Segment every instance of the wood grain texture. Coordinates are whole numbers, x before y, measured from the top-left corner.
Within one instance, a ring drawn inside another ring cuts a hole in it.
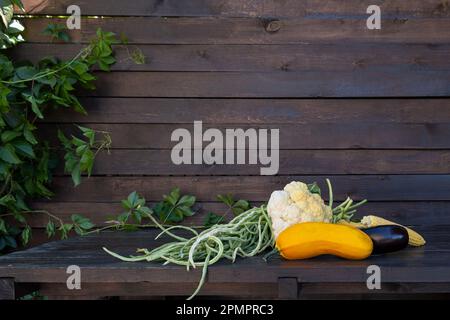
[[[298,279],[293,277],[282,277],[278,279],[278,298],[284,300],[294,300],[298,298],[299,291],[299,287],[301,288],[298,283]]]
[[[15,295],[14,278],[4,277],[0,277],[0,300],[13,300],[15,299]]]
[[[448,297],[449,285],[445,283],[385,283],[380,290],[368,292],[366,283],[307,283],[301,285],[300,293],[297,299],[325,300],[330,299],[348,300],[363,299],[432,299],[444,299]],[[52,300],[91,299],[95,297],[102,297],[121,296],[120,300],[147,299],[152,297],[161,299],[165,296],[187,297],[189,293],[196,289],[194,283],[180,283],[176,284],[170,283],[144,283],[92,283],[86,284],[81,292],[77,290],[68,292],[66,285],[49,283],[39,284],[40,292]],[[232,299],[274,299],[278,298],[278,285],[271,283],[264,284],[234,283],[206,283],[201,292],[201,296],[213,296],[217,299],[227,298]]]
[[[162,299],[166,296],[175,296],[187,298],[189,296],[189,292],[193,292],[196,288],[196,283],[159,283],[139,282],[137,283],[92,283],[84,284],[81,290],[76,290],[68,291],[66,285],[60,284],[45,283],[40,285],[40,292],[44,295],[48,296],[50,300],[56,299],[59,300],[63,297],[68,300],[77,299],[82,299],[98,297],[109,297],[113,296],[128,299],[147,299],[150,297],[155,297]],[[250,299],[255,298],[273,298],[277,288],[275,284],[267,283],[256,284],[242,283],[207,283],[202,289],[202,295],[210,296],[227,297],[231,299],[234,297],[246,298]]]
[[[421,45],[395,44],[354,44],[350,46],[338,43],[326,44],[308,44],[277,45],[156,45],[114,46],[117,63],[112,66],[112,70],[119,71],[211,71],[279,72],[292,72],[316,70],[329,71],[353,71],[382,68],[389,68],[393,70],[449,70],[448,57],[450,53],[450,46],[446,44],[434,46],[425,44]],[[53,56],[67,60],[71,59],[82,49],[84,45],[74,44],[25,43],[11,52],[15,60],[28,60],[35,62],[44,57]],[[141,64],[134,63],[132,56],[140,51],[145,57],[145,61]]]
[[[410,99],[284,99],[186,99],[134,98],[85,98],[81,100],[88,113],[87,116],[65,109],[50,113],[41,121],[57,123],[103,123],[110,124],[114,123],[153,124],[191,124],[196,120],[201,120],[206,124],[295,124],[299,127],[307,125],[320,124],[333,125],[337,123],[369,126],[391,124],[401,128],[407,125],[421,125],[430,124],[427,131],[434,131],[433,126],[450,123],[450,99]],[[430,142],[439,138],[435,136]],[[385,126],[381,131],[387,130]],[[139,130],[139,126],[133,126]],[[427,135],[423,131],[422,136]],[[391,134],[395,136],[402,134]]]
[[[187,273],[184,267],[171,265],[163,266],[158,263],[130,263],[122,262],[100,250],[103,245],[121,254],[129,254],[139,247],[151,248],[164,243],[167,239],[153,240],[157,230],[132,233],[114,232],[75,238],[45,244],[23,252],[17,252],[0,258],[0,277],[15,277],[17,283],[29,282],[58,284],[65,283],[67,276],[65,269],[70,263],[81,266],[84,284],[95,283],[139,283],[143,282],[160,283],[197,283],[201,270],[191,270]],[[325,256],[303,261],[286,261],[276,258],[270,259],[267,263],[259,257],[238,260],[233,264],[223,260],[209,268],[208,283],[247,283],[252,284],[277,283],[279,277],[299,277],[303,283],[364,283],[367,278],[367,266],[374,264],[379,265],[384,272],[383,276],[385,283],[435,283],[443,285],[450,282],[450,270],[448,264],[449,254],[448,247],[448,226],[418,228],[429,241],[430,245],[420,248],[409,248],[391,255],[387,260],[385,256],[373,256],[363,261],[348,261],[329,256]]]
[[[314,17],[302,19],[281,19],[281,28],[276,32],[266,32],[267,21],[259,18],[222,18],[212,17],[184,18],[180,17],[174,18],[124,17],[89,19],[82,19],[81,30],[70,31],[69,33],[73,42],[90,42],[98,28],[126,35],[129,44],[279,44],[324,43],[336,43],[344,41],[346,43],[404,43],[447,44],[450,36],[450,19],[444,18],[422,18],[418,19],[396,18],[385,19],[381,30],[372,31],[366,28],[366,16],[358,19],[345,17],[337,18],[326,18]],[[51,42],[48,36],[42,34],[49,21],[44,18],[23,19],[26,30],[24,35],[28,42],[33,43],[37,42],[46,43]],[[53,18],[54,23],[64,24],[66,20]]]
[[[280,150],[278,175],[307,174],[341,175],[346,174],[450,174],[450,151],[430,150],[425,151],[355,150]],[[130,175],[141,176],[171,176],[175,175],[202,176],[217,176],[260,175],[260,169],[269,166],[258,164],[200,164],[196,165],[188,164],[175,165],[172,161],[172,150],[113,150],[108,153],[102,152],[98,154],[92,175],[106,175],[125,176]],[[64,175],[62,166],[54,173],[58,175]],[[250,152],[243,150],[244,155],[248,162]],[[235,156],[239,150],[233,150]],[[193,163],[193,153],[190,159]]]
[[[313,15],[351,16],[366,16],[366,9],[370,4],[380,5],[385,16],[399,16],[418,17],[422,16],[435,17],[445,17],[449,15],[448,9],[442,1],[436,0],[411,0],[407,2],[400,0],[393,0],[386,2],[381,0],[367,1],[353,0],[341,1],[335,0],[323,2],[319,0],[299,1],[294,0],[274,1],[248,0],[244,1],[226,0],[193,0],[189,1],[169,0],[162,1],[154,0],[133,0],[133,5],[117,3],[110,5],[110,1],[104,0],[79,0],[78,4],[82,9],[82,15],[95,15],[118,16],[128,15],[133,16],[208,16],[257,17],[263,16],[272,17],[301,17]],[[66,14],[66,8],[73,3],[68,0],[24,0],[27,12],[31,14],[51,14],[55,15]]]
[[[390,123],[386,124],[370,123],[361,123],[356,121],[352,123],[285,124],[251,124],[203,125],[203,129],[214,128],[220,129],[223,134],[228,129],[262,129],[267,130],[278,129],[280,138],[279,142],[281,150],[290,149],[445,149],[450,147],[450,128],[449,124],[400,124]],[[172,132],[179,128],[184,128],[193,133],[193,123],[187,124],[90,124],[85,126],[95,129],[109,132],[113,141],[112,148],[117,149],[171,149],[178,143],[171,141]],[[67,134],[79,135],[79,130],[72,124],[41,125],[40,132],[41,136],[49,139],[53,145],[57,145],[56,132],[60,129]]]
[[[148,201],[158,201],[176,185],[185,193],[196,195],[199,201],[216,201],[216,195],[229,193],[233,194],[238,198],[253,201],[267,201],[273,190],[278,190],[291,181],[317,182],[326,190],[324,182],[326,176],[291,176],[259,176],[203,177],[192,176],[178,177],[92,177],[88,179],[84,179],[82,184],[74,188],[69,177],[58,177],[54,179],[54,189],[58,191],[54,198],[55,201],[70,202],[116,202],[121,200],[134,190],[139,191]],[[328,176],[333,183],[336,200],[344,200],[348,195],[356,200],[368,198],[372,201],[445,201],[450,200],[450,175],[344,175],[342,176]]]
[[[375,214],[405,225],[416,226],[450,225],[450,202],[441,201],[429,202],[418,201],[410,202],[397,202],[393,201],[385,202],[380,202],[370,201],[362,207],[361,207],[355,217],[363,217],[364,215]],[[32,203],[33,209],[40,210],[46,210],[56,214],[65,221],[70,221],[71,214],[81,214],[87,216],[96,224],[100,226],[105,225],[105,221],[107,221],[123,212],[123,208],[119,202],[70,202],[42,201]],[[197,226],[203,224],[204,220],[204,215],[209,212],[214,212],[218,214],[223,215],[228,219],[234,217],[223,203],[215,202],[197,202],[195,207],[196,214],[183,222],[184,224]],[[31,226],[35,228],[44,228],[48,221],[46,215],[33,214],[28,216],[28,220]],[[257,206],[261,205],[262,201],[254,201],[250,204]],[[152,206],[156,203],[148,201],[148,205]],[[128,194],[123,194],[124,199]]]
[[[379,69],[375,71],[362,70],[351,72],[315,71],[274,73],[208,72],[172,72],[168,73],[152,72],[96,73],[97,79],[102,85],[97,88],[95,92],[86,92],[87,96],[138,97],[185,97],[212,98],[216,97],[233,98],[281,98],[336,97],[434,97],[450,95],[450,71],[423,71],[419,70],[403,72]]]

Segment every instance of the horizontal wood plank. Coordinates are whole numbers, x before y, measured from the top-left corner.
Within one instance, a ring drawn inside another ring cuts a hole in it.
[[[274,73],[208,72],[130,72],[96,73],[99,85],[95,92],[86,92],[87,96],[136,97],[191,97],[262,98],[343,97],[441,97],[450,95],[450,71],[423,71],[419,70],[403,72],[379,69],[375,71],[361,70],[350,72],[316,71]]]
[[[360,150],[279,150],[278,175],[304,174],[328,174],[332,175],[349,174],[450,174],[450,151],[433,150],[435,151]],[[98,154],[92,175],[114,175],[118,176],[135,175],[153,176],[180,175],[215,176],[260,175],[261,168],[266,168],[270,166],[268,165],[254,164],[249,164],[249,150],[232,150],[235,160],[238,152],[244,154],[247,164],[174,164],[171,158],[172,150],[113,150],[108,153],[102,152]],[[56,174],[63,175],[64,171],[61,165]],[[190,157],[192,163],[194,159],[192,151]],[[221,160],[225,163],[225,153]],[[251,152],[258,154],[254,148]],[[278,165],[271,163],[272,168]]]
[[[58,190],[53,200],[61,202],[116,202],[121,200],[134,190],[139,191],[148,201],[159,201],[161,197],[175,187],[179,187],[184,193],[196,195],[199,201],[215,201],[217,194],[234,194],[238,198],[254,201],[267,201],[272,191],[280,189],[291,181],[318,182],[326,190],[324,182],[326,176],[293,176],[246,176],[224,177],[123,177],[93,177],[83,180],[82,184],[74,188],[70,178],[60,177],[54,178],[54,190]],[[335,190],[335,199],[344,201],[347,195],[355,199],[369,199],[373,201],[445,201],[450,200],[450,175],[444,175],[354,175],[347,175],[343,176],[330,176]]]
[[[94,36],[98,28],[127,36],[128,44],[287,44],[344,42],[349,43],[361,42],[382,43],[410,43],[447,44],[450,37],[450,19],[444,18],[437,19],[431,18],[407,19],[392,18],[383,20],[382,30],[370,30],[366,28],[366,16],[356,19],[351,17],[331,18],[281,19],[278,23],[276,32],[265,31],[272,28],[265,19],[255,18],[220,18],[210,17],[188,18],[156,18],[134,17],[98,18],[88,18],[82,19],[81,30],[70,30],[71,41],[88,43]],[[24,35],[28,42],[36,42],[47,43],[51,42],[50,37],[41,33],[50,21],[45,18],[22,19],[26,29]],[[52,23],[59,24],[65,24],[65,19],[52,18]]]
[[[26,255],[15,253],[8,258],[16,258],[16,260],[19,264],[28,262],[30,266],[35,266],[40,261],[42,265],[50,265],[55,262],[50,260],[53,253],[48,248],[57,245],[60,249],[60,263],[66,262],[72,258],[79,260],[84,264],[91,263],[98,265],[106,261],[103,250],[99,250],[99,239],[101,242],[101,247],[115,248],[119,252],[130,254],[135,253],[136,248],[153,248],[171,240],[169,236],[162,236],[157,239],[154,237],[161,231],[157,228],[148,228],[145,230],[132,232],[112,230],[101,232],[96,232],[86,236],[80,237],[76,237],[71,241],[58,241],[47,245],[43,247],[34,249]],[[446,246],[448,239],[447,232],[450,226],[426,226],[414,227],[418,232],[422,233],[428,241],[426,247],[414,248],[410,248],[415,250],[409,252],[411,258],[415,260],[423,258],[424,249],[428,252],[438,252],[445,253],[450,255],[450,252]],[[293,262],[294,265],[301,262],[317,263],[321,265],[326,265],[327,257],[323,261],[320,258]],[[181,230],[175,231],[181,236],[188,237],[192,236],[192,233]],[[431,267],[440,260],[437,258],[433,258],[434,261],[429,261]],[[385,259],[388,265],[399,262],[394,260]],[[139,264],[131,264],[129,269],[140,268]],[[150,269],[162,264],[149,264]],[[270,262],[275,262],[279,259],[275,256],[273,260],[269,259]],[[148,233],[147,237],[141,237],[144,232]],[[70,245],[74,240],[79,245]],[[349,260],[340,260],[341,264]],[[177,268],[172,265],[169,269]],[[245,260],[245,264],[252,262]]]
[[[133,0],[132,6],[128,3],[116,3],[111,6],[109,0],[78,0],[77,4],[81,9],[82,15],[131,16],[220,16],[243,17],[300,17],[313,15],[360,16],[365,16],[367,7],[372,4],[379,5],[382,10],[383,16],[409,16],[413,17],[424,16],[440,17],[449,15],[449,11],[444,2],[437,0],[392,0],[387,2],[380,0],[365,1],[357,0],[346,0],[345,3],[339,0],[325,1],[318,0],[300,1],[295,0],[275,1],[247,0],[243,2],[231,0],[192,0],[188,1],[170,0],[161,1],[155,0]],[[67,7],[73,3],[68,0],[23,0],[26,6],[26,12],[30,14],[46,14],[57,15],[66,14]]]
[[[400,300],[404,299],[419,300],[440,300],[449,298],[450,285],[445,283],[387,283],[379,290],[368,291],[365,283],[310,283],[302,284],[297,300],[357,300],[361,299],[376,300]],[[132,284],[128,283],[108,284],[101,284],[91,283],[84,286],[82,292],[78,290],[68,291],[65,284],[39,284],[39,291],[51,300],[95,299],[101,297],[109,297],[113,292],[115,296],[120,296],[120,300],[162,299],[167,296],[187,297],[196,288],[195,284],[184,284],[164,283],[160,284],[150,283],[144,283]],[[206,296],[210,299],[221,299],[225,298],[234,299],[277,299],[278,288],[277,284],[221,283],[217,284],[206,283],[202,289],[201,296]],[[146,295],[142,295],[144,291]]]
[[[356,217],[361,217],[370,214],[375,214],[405,225],[412,226],[445,225],[450,225],[450,202],[374,202],[370,201],[359,209]],[[105,221],[107,221],[123,212],[121,204],[117,202],[109,202],[105,203],[99,202],[93,203],[87,202],[62,202],[49,201],[45,202],[34,202],[32,205],[33,209],[40,210],[46,210],[69,222],[72,214],[81,214],[91,219],[93,223],[99,226],[105,225]],[[234,217],[223,203],[213,202],[197,202],[195,206],[196,214],[182,222],[183,224],[190,225],[202,225],[206,214],[211,211],[224,216],[226,220]],[[43,214],[32,214],[27,217],[30,224],[33,228],[44,228],[48,220],[47,216]],[[251,205],[258,206],[262,202],[252,202]],[[153,206],[156,202],[150,202],[146,205]]]
[[[450,128],[449,124],[398,124],[358,123],[281,124],[258,124],[250,125],[241,123],[245,120],[245,112],[239,124],[203,125],[203,132],[209,128],[218,128],[224,135],[227,129],[265,129],[269,130],[278,129],[280,149],[412,149],[450,149]],[[193,123],[190,124],[86,124],[87,127],[97,130],[109,132],[112,139],[112,148],[117,149],[171,149],[178,143],[170,139],[173,131],[180,128],[186,129],[193,134]],[[41,136],[49,139],[54,146],[59,145],[55,133],[60,129],[67,134],[74,134],[79,135],[79,130],[72,124],[42,124],[39,131]]]
[[[351,124],[355,131],[354,139],[360,135],[354,125],[363,124],[369,128],[374,125],[396,124],[399,130],[406,129],[405,125],[423,124],[431,124],[425,128],[428,132],[439,131],[444,135],[445,129],[437,130],[437,124],[450,124],[450,99],[308,99],[170,99],[148,98],[83,98],[82,103],[88,112],[87,116],[65,109],[61,109],[57,112],[51,112],[41,121],[46,122],[69,123],[102,123],[181,124],[192,123],[196,120],[201,120],[206,124],[296,124],[300,126],[315,124]],[[439,137],[435,136],[429,142],[430,146]],[[421,132],[418,136],[426,136],[426,132]],[[391,137],[403,135],[392,133]],[[142,126],[133,126],[137,131]],[[333,130],[335,135],[341,130]],[[381,131],[389,130],[385,126]],[[335,139],[338,144],[340,139]],[[402,142],[407,145],[411,144]]]
[[[411,70],[450,70],[448,59],[450,52],[450,45],[431,46],[427,45],[387,44],[354,44],[350,46],[338,43],[328,44],[270,45],[157,45],[115,46],[115,55],[118,62],[112,66],[112,70],[125,71],[241,71],[250,72],[288,72],[313,70],[334,71],[352,71],[381,68],[404,71],[406,67]],[[82,49],[84,45],[68,44],[23,43],[11,53],[16,60],[28,60],[35,62],[47,56],[55,56],[61,59],[70,60]],[[145,57],[144,63],[136,63],[133,59],[133,54],[142,53]]]
[[[125,255],[133,254],[137,248],[151,248],[164,243],[166,239],[153,240],[158,230],[132,233],[116,232],[105,233],[50,243],[22,252],[17,252],[0,258],[0,277],[14,277],[17,283],[29,282],[44,283],[63,283],[67,280],[66,267],[74,263],[83,269],[83,283],[138,283],[142,282],[161,283],[197,283],[202,272],[199,268],[187,271],[181,266],[167,265],[163,266],[159,263],[130,263],[122,262],[102,251],[101,247],[106,246],[110,249]],[[374,264],[382,267],[384,281],[388,283],[439,283],[444,284],[450,282],[450,271],[448,265],[450,254],[447,248],[448,225],[440,228],[436,227],[421,228],[420,232],[430,241],[430,245],[420,248],[409,248],[387,256],[382,255],[372,256],[362,261],[350,261],[328,256],[324,256],[302,261],[288,261],[278,258],[273,258],[266,262],[260,257],[239,259],[233,264],[228,261],[221,261],[208,268],[208,283],[274,283],[281,277],[301,277],[303,283],[344,282],[352,282],[365,283],[367,279],[367,267]]]
[[[0,300],[13,300],[16,298],[15,295],[15,291],[14,278],[2,278],[4,277],[0,278]]]
[[[49,300],[55,300],[68,299],[66,300],[80,299],[85,300],[94,297],[98,298],[103,297],[120,296],[120,300],[135,299],[147,299],[150,297],[156,297],[162,299],[166,296],[175,296],[187,298],[190,292],[194,292],[196,285],[195,283],[155,283],[144,282],[131,285],[128,283],[90,283],[83,285],[82,290],[68,290],[66,284],[41,284],[38,291],[43,295],[48,296]],[[256,298],[275,298],[277,287],[272,284],[261,284],[235,283],[206,283],[202,289],[201,296],[209,296],[228,297],[231,299],[238,296],[241,298],[245,297],[249,299]],[[420,288],[424,290],[423,284]]]

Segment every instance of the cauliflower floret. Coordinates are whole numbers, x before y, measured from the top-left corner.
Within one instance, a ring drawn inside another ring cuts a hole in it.
[[[285,229],[294,224],[305,222],[330,222],[332,219],[332,211],[330,207],[326,205],[320,195],[311,193],[308,188],[307,184],[300,182],[293,181],[284,187],[284,190],[277,190],[272,193],[268,203],[268,213],[272,220],[272,226],[275,237],[276,237]]]
[[[300,202],[306,200],[309,192],[306,184],[301,182],[296,182],[294,181],[285,186],[284,191],[288,192],[290,197],[292,201],[296,202]]]
[[[294,204],[292,204],[286,207],[286,211],[282,214],[282,218],[286,221],[297,221],[301,215],[301,210]]]
[[[278,236],[280,232],[288,227],[289,227],[289,223],[281,219],[275,218],[277,219],[272,219],[272,224],[274,232],[275,237],[279,237]]]
[[[290,199],[289,194],[284,191],[279,190],[272,192],[272,193],[268,203],[268,211],[277,212],[281,212],[286,210],[287,206],[289,206],[291,202]]]

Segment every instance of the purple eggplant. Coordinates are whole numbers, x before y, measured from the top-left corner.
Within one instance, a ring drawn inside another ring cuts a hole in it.
[[[396,225],[384,225],[365,229],[361,230],[366,233],[371,239],[373,243],[373,254],[383,254],[398,251],[403,249],[407,247],[409,239],[408,232],[404,227]]]

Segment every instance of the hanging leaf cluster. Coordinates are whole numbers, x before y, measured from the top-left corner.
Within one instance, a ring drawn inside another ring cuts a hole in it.
[[[58,136],[63,145],[51,147],[49,142],[40,138],[37,132],[39,123],[49,111],[56,109],[70,109],[87,114],[76,95],[78,89],[95,90],[95,76],[91,70],[95,67],[107,72],[115,62],[112,46],[118,42],[114,34],[97,29],[95,38],[69,61],[62,61],[52,57],[43,59],[35,64],[28,62],[17,63],[5,54],[0,54],[0,249],[16,247],[18,237],[25,244],[31,239],[31,229],[27,222],[26,215],[35,212],[27,205],[32,198],[50,198],[52,193],[49,187],[52,180],[52,171],[56,167],[60,148],[64,151],[65,171],[71,174],[75,185],[80,183],[81,175],[91,173],[95,156],[102,148],[108,148],[111,143],[109,134],[102,132],[102,139],[96,139],[96,132],[88,128],[80,127],[80,137],[73,136],[68,138],[61,132]],[[3,49],[18,42],[22,39],[14,31],[22,30],[12,16],[12,5],[22,8],[19,0],[0,0],[0,45]],[[92,225],[77,216],[73,219],[70,227],[52,215],[48,214],[49,221],[47,233],[53,236],[58,229],[63,237],[72,229],[79,234]]]

